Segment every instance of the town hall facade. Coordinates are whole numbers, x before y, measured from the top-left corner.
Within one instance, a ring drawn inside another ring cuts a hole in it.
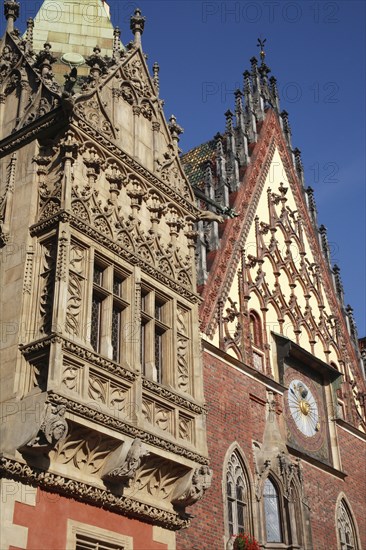
[[[178,142],[182,129],[173,115],[166,120],[159,94],[159,66],[148,67],[142,46],[145,19],[138,8],[131,16],[132,43],[122,45],[119,28],[113,26],[106,1],[94,1],[98,23],[84,23],[85,1],[73,1],[73,22],[67,19],[67,0],[45,1],[23,35],[15,28],[22,2],[5,0],[6,30],[0,45],[0,156],[3,167],[0,194],[0,225],[2,296],[1,424],[0,455],[2,520],[0,546],[4,550],[193,550],[232,549],[236,534],[253,535],[262,549],[347,550],[366,548],[366,471],[366,395],[365,372],[351,307],[345,306],[339,267],[332,265],[325,226],[319,225],[313,190],[305,184],[300,152],[292,143],[288,113],[281,111],[275,78],[271,76],[261,41],[259,59],[252,57],[241,88],[233,95],[233,110],[225,112],[226,130],[181,156]],[[60,17],[41,17],[57,8]]]

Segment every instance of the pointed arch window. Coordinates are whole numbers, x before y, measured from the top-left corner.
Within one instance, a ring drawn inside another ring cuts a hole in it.
[[[227,508],[228,528],[229,536],[236,534],[247,532],[249,527],[248,508],[248,487],[245,474],[240,460],[238,454],[234,451],[229,460],[226,475],[226,494]]]
[[[339,504],[337,512],[337,527],[339,536],[340,550],[358,550],[357,538],[356,539],[354,526],[350,512],[346,503],[343,498]]]
[[[252,344],[256,347],[261,349],[263,346],[262,327],[260,318],[257,312],[251,310],[249,315],[250,327],[250,333],[252,341]]]
[[[278,491],[271,479],[267,478],[264,485],[263,497],[264,499],[264,507],[266,531],[267,542],[276,543],[283,542],[281,523],[280,507]]]

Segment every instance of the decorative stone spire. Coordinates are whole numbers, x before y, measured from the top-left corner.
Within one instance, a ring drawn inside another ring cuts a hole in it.
[[[20,11],[20,6],[18,1],[16,0],[5,0],[4,3],[4,14],[7,21],[7,32],[10,33],[14,31],[14,24],[17,19],[18,19]]]
[[[289,122],[288,113],[287,111],[283,110],[280,114],[280,115],[282,122],[282,127],[287,143],[290,148],[292,147],[291,134],[292,134],[291,129]]]
[[[137,48],[141,46],[141,37],[143,33],[146,18],[141,15],[141,10],[138,8],[136,8],[133,16],[131,17],[130,22],[130,28],[134,35],[134,44]]]
[[[344,300],[344,290],[342,281],[340,273],[340,269],[338,265],[334,264],[332,272],[333,272],[334,284],[337,295],[342,306],[343,308]]]
[[[277,79],[273,76],[271,76],[269,80],[270,82],[270,86],[272,97],[273,97],[274,107],[279,114],[280,110],[280,103],[277,85]]]
[[[257,138],[257,133],[256,120],[254,112],[254,103],[251,84],[251,76],[250,72],[246,70],[243,74],[244,78],[244,93],[246,113],[246,124],[249,142],[254,142]]]
[[[29,18],[27,21],[26,41],[31,52],[33,49],[33,34],[34,22],[33,18]]]
[[[160,68],[158,63],[156,61],[153,65],[153,80],[156,90],[158,96],[159,94],[160,87],[159,78],[159,74]]]
[[[330,253],[327,235],[327,231],[326,226],[322,225],[319,227],[320,241],[324,256],[329,265],[330,263]]]
[[[113,35],[113,59],[115,59],[117,58],[120,51],[120,40],[121,32],[118,26],[114,28]]]
[[[314,194],[314,191],[312,187],[308,186],[306,190],[308,206],[309,211],[313,221],[316,225],[317,219],[317,211]]]
[[[302,161],[301,156],[301,151],[297,148],[293,149],[295,167],[299,178],[302,183],[303,185],[304,183],[304,174]]]
[[[356,323],[354,318],[353,309],[349,304],[346,307],[346,311],[348,319],[349,325],[350,335],[357,347],[358,343],[358,333]]]

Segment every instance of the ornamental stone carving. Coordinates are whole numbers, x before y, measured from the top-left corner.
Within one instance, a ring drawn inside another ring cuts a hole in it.
[[[116,450],[105,465],[102,475],[102,479],[111,483],[129,482],[134,478],[139,467],[141,466],[142,458],[149,455],[149,452],[143,444],[140,438],[135,438],[132,443],[126,454],[124,449],[126,445],[123,445]]]
[[[22,453],[27,454],[46,453],[50,451],[58,442],[63,440],[67,436],[68,430],[68,425],[65,418],[66,408],[63,404],[58,405],[50,402],[45,405],[44,415],[37,434],[29,441],[19,449]]]
[[[171,502],[178,507],[185,507],[193,504],[202,498],[206,490],[211,486],[213,474],[213,470],[206,465],[202,465],[194,470],[194,472],[190,474],[186,480],[181,482],[176,489],[176,493]],[[187,486],[182,488],[185,484]],[[183,489],[183,492],[179,493]]]

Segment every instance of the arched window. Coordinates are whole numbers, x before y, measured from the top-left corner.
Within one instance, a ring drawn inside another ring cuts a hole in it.
[[[250,328],[250,332],[252,343],[254,346],[261,349],[263,346],[262,330],[261,321],[259,315],[253,310],[251,310],[249,316]]]
[[[343,498],[338,505],[337,516],[337,527],[339,536],[340,550],[357,550],[358,546],[353,523],[351,515],[348,506]]]
[[[280,506],[278,492],[270,478],[267,478],[264,485],[263,497],[264,499],[264,507],[266,531],[267,542],[279,543],[283,541],[281,525]]]
[[[229,535],[237,534],[249,531],[248,508],[248,490],[243,468],[236,452],[233,452],[229,460],[226,475],[226,493],[227,507],[228,527]]]

